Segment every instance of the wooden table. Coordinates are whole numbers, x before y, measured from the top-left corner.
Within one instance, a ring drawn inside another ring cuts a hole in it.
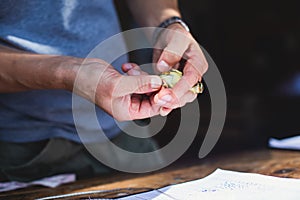
[[[187,158],[189,159],[182,160],[162,170],[156,172],[144,174],[133,174],[119,173],[112,175],[103,177],[96,177],[91,179],[81,180],[52,189],[37,186],[4,193],[0,193],[0,199],[34,199],[38,198],[72,193],[94,191],[98,190],[97,192],[64,198],[59,199],[78,199],[101,198],[111,198],[126,194],[132,194],[162,187],[172,184],[175,184],[204,177],[211,173],[217,168],[219,168],[244,172],[250,172],[281,177],[285,177],[300,178],[300,152],[294,151],[275,150],[265,149],[261,149],[259,150],[250,150],[234,153],[228,153],[220,155],[211,156],[205,159],[200,160]],[[98,191],[103,190],[102,192]]]

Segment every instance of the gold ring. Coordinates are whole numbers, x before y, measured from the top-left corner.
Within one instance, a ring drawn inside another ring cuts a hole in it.
[[[191,88],[190,91],[191,91],[195,94],[203,93],[204,89],[204,86],[203,85],[199,80],[198,83]]]

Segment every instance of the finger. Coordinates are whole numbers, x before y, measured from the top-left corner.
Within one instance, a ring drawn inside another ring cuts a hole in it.
[[[119,97],[134,93],[139,94],[144,94],[156,91],[160,89],[162,85],[162,81],[160,77],[155,75],[140,75],[138,76],[121,76],[121,77],[118,82],[113,89],[112,96],[115,97]]]
[[[179,69],[181,65],[180,61],[181,63],[181,60],[177,63],[171,67],[170,67],[167,63],[167,67],[166,70],[161,69],[159,70],[157,68],[158,66],[157,61],[159,57],[161,54],[162,50],[158,51],[160,50],[154,50],[153,53],[153,69],[155,73],[156,74],[160,74],[165,71],[169,71],[171,68],[178,69]],[[162,61],[159,66],[160,68],[164,66],[165,65]],[[157,56],[158,58],[156,59],[155,57]],[[155,54],[160,54],[158,55]],[[162,70],[164,71],[159,71]]]
[[[188,55],[189,63],[194,66],[194,67],[202,77],[204,74],[208,69],[208,63],[204,54],[202,49],[201,49],[199,44],[195,42],[192,45],[191,43],[189,50],[185,53]]]
[[[197,98],[197,94],[194,93],[190,91],[189,90],[186,94],[181,97],[179,104],[175,105],[177,104],[170,106],[172,107],[168,107],[173,109],[185,106],[187,103],[191,103],[192,102]]]
[[[139,66],[135,64],[133,68],[127,72],[127,74],[132,76],[141,75],[148,75],[148,73],[142,70]]]
[[[173,34],[170,40],[167,45],[163,50],[158,60],[157,67],[158,71],[163,72],[167,71],[169,70],[181,60],[182,56],[188,48],[190,43],[190,39],[187,35],[180,33],[176,31],[173,31],[168,34]]]
[[[160,106],[164,106],[173,102],[176,101],[176,98],[174,97],[172,92],[171,89],[166,88],[162,88],[158,93],[154,95],[154,103]],[[178,99],[177,101],[179,101]]]
[[[160,106],[153,104],[151,98],[141,99],[137,97],[136,99],[136,97],[132,99],[130,108],[129,113],[130,117],[132,120],[137,119],[142,119],[152,117],[159,114],[159,112]]]
[[[144,71],[141,70],[139,66],[138,66],[136,67],[135,67],[127,72],[127,74],[131,76],[144,75],[148,75],[148,73]],[[149,96],[153,93],[149,92],[151,93],[146,93],[147,96]]]
[[[172,109],[162,107],[160,110],[160,115],[163,116],[163,117],[168,115],[172,110]]]
[[[144,75],[148,75],[148,73],[147,73],[140,68],[137,64],[133,63],[126,63],[122,65],[122,68],[123,72],[124,72],[131,76]]]
[[[149,98],[139,94],[133,94],[131,95],[127,95],[112,102],[111,107],[111,111],[110,113],[116,120],[121,121],[125,121],[138,119],[142,119],[152,117],[156,115],[159,115],[159,112],[160,106],[154,104],[153,101],[153,96]]]
[[[152,61],[153,63],[157,63],[163,50],[163,48],[152,47],[155,48],[153,50]]]
[[[122,67],[121,68],[124,73],[126,73],[134,67],[133,64],[134,63],[126,63],[122,64]]]
[[[152,61],[153,65],[153,72],[154,70],[155,74],[159,74],[161,73],[157,68],[157,63],[160,56],[162,52],[162,49],[158,48],[155,48],[154,46],[153,55]]]
[[[173,110],[171,108],[161,107],[159,111],[159,114],[162,116],[166,116]]]
[[[187,93],[194,85],[198,83],[199,80],[200,82],[202,78],[200,70],[193,64],[192,65],[192,60],[195,59],[200,59],[191,57],[185,64],[183,71],[183,75],[181,79],[175,84],[172,91],[176,97],[176,98],[181,99],[181,97]]]
[[[130,110],[131,113],[138,113],[140,109],[140,105],[142,100],[142,96],[137,94],[133,94],[132,96],[131,94]]]
[[[183,95],[180,99],[178,98],[177,98],[170,102],[163,104],[162,107],[173,109],[174,109],[185,106],[188,103],[192,102],[196,99],[197,95],[190,91],[187,91],[189,92],[185,92],[187,93]],[[157,95],[158,97],[158,94]]]

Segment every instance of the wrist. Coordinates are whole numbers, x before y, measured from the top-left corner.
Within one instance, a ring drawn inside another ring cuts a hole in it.
[[[56,80],[56,85],[54,86],[58,89],[64,89],[70,91],[74,90],[73,89],[74,83],[79,69],[83,62],[83,59],[79,58],[71,57],[57,56],[59,57],[54,58],[54,62],[56,62],[57,63],[53,65],[56,66],[56,67],[54,71],[54,80]]]
[[[168,18],[162,22],[161,23],[158,27],[161,28],[167,28],[172,25],[176,24],[181,26],[183,28],[188,32],[190,32],[190,30],[188,26],[180,17],[176,16],[171,16],[173,17]]]
[[[61,89],[65,89],[70,91],[96,104],[103,109],[112,102],[108,102],[111,98],[111,94],[114,89],[113,87],[116,81],[117,82],[121,75],[110,65],[101,59],[91,58],[85,59],[72,58],[68,59],[65,59],[60,65],[56,73],[59,84]]]
[[[166,28],[176,30],[183,31],[187,33],[190,33],[190,30],[188,26],[180,17],[176,16],[172,16],[172,17],[166,19],[160,23],[158,27],[154,32],[152,37],[152,41],[154,45],[160,35]]]

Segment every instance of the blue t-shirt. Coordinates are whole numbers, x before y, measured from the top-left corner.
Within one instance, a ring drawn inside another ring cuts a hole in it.
[[[0,43],[6,45],[11,46],[28,51],[41,54],[48,54],[63,55],[80,57],[85,58],[91,50],[102,41],[115,34],[120,32],[120,28],[116,12],[113,4],[113,0],[62,0],[11,0],[0,3]],[[81,141],[77,135],[72,114],[72,96],[71,92],[60,90],[33,90],[31,91],[12,93],[4,93],[0,94],[0,140],[14,142],[24,142],[37,141],[54,137],[60,137],[79,142]],[[121,131],[116,125],[114,119],[103,111],[96,107],[98,119],[102,129],[109,138],[113,137]],[[85,110],[85,104],[81,107],[77,107],[82,113],[81,121],[86,122],[81,124],[83,130],[92,131],[97,131],[99,127],[89,123],[89,119],[94,116]],[[116,68],[120,68],[121,64],[127,61],[125,56],[112,63]],[[123,42],[117,45],[125,45]],[[81,99],[84,103],[87,100]]]

